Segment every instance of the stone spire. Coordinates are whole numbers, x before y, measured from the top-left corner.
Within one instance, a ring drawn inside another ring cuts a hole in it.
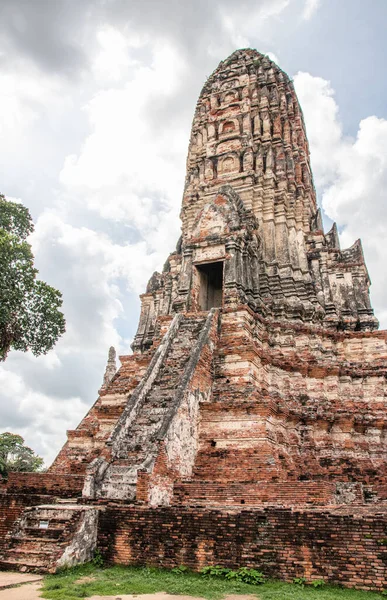
[[[219,65],[204,85],[197,104],[193,122],[187,161],[187,173],[182,212],[183,232],[188,238],[192,225],[192,205],[207,197],[222,184],[229,183],[240,196],[245,207],[253,211],[265,230],[265,245],[269,259],[291,262],[288,249],[283,245],[281,226],[277,232],[277,224],[290,220],[289,227],[308,233],[311,228],[311,219],[317,210],[316,198],[311,172],[308,145],[302,113],[291,80],[272,60],[254,50],[237,50]],[[272,220],[276,226],[268,225]]]
[[[142,301],[142,310],[139,329],[133,344],[134,349],[146,348],[152,343],[155,321],[158,315],[189,310],[202,310],[204,305],[201,299],[201,281],[210,275],[207,267],[203,270],[203,263],[223,262],[222,306],[234,307],[245,304],[265,318],[314,324],[326,328],[342,330],[372,330],[378,326],[369,299],[370,282],[359,240],[348,250],[340,250],[336,225],[328,234],[324,233],[311,172],[309,150],[302,112],[291,80],[272,60],[255,50],[247,49],[237,51],[219,65],[204,85],[198,100],[193,121],[187,159],[187,169],[181,214],[182,224],[182,237],[177,249],[168,259],[163,274],[154,274]]]
[[[106,387],[110,383],[117,371],[116,360],[116,349],[112,346],[109,348],[107,364],[104,375],[103,380],[103,387]]]

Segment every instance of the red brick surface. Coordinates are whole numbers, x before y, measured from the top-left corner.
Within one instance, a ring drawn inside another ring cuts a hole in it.
[[[81,496],[84,478],[80,476],[65,474],[41,473],[22,473],[10,472],[6,486],[7,494],[26,494],[57,495],[63,498]]]
[[[237,483],[217,483],[200,481],[175,484],[174,499],[174,504],[199,504],[204,506],[217,505],[250,505],[275,504],[289,506],[316,505],[330,505],[335,503],[336,486],[334,482],[285,482],[275,483],[263,481],[249,484]],[[363,496],[359,485],[357,491],[357,503],[363,504]]]
[[[309,580],[318,579],[364,589],[384,589],[387,581],[387,507],[374,508],[296,510],[275,508],[233,511],[169,507],[154,509],[149,508],[108,506],[100,515],[99,540],[100,547],[107,560],[121,564],[144,564],[169,568],[182,564],[198,570],[204,565],[217,564],[233,568],[244,566],[260,569],[268,576],[289,580],[295,577],[305,577]]]

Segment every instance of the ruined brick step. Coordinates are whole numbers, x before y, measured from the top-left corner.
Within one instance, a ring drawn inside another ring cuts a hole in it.
[[[76,533],[82,532],[82,526],[87,526],[96,519],[96,510],[92,507],[80,505],[76,506],[70,505],[42,505],[31,508],[27,508],[17,521],[14,526],[10,536],[8,536],[1,559],[3,568],[14,568],[21,571],[48,571],[53,569],[59,557],[63,555],[64,549],[73,542]],[[48,522],[48,528],[39,527],[42,521]],[[34,524],[31,528],[31,520]]]
[[[41,538],[32,540],[24,538],[20,538],[16,540],[14,538],[10,543],[7,550],[7,556],[11,558],[11,552],[23,553],[28,555],[41,552],[39,553],[50,555],[57,552],[66,545],[66,541],[60,541],[51,538],[49,539]]]
[[[109,469],[114,469],[114,473],[119,473],[124,474],[133,468],[133,460],[138,458],[138,454],[134,455],[136,456],[131,457],[127,457],[123,459],[122,460],[118,459],[110,464]],[[146,454],[142,454],[144,461],[146,457]]]
[[[11,535],[9,539],[11,544],[16,543],[30,543],[35,545],[39,544],[62,543],[57,541],[60,539],[60,534],[64,532],[58,531],[59,535],[52,537],[44,536],[23,535],[22,537],[18,535]],[[45,532],[49,531],[50,534],[54,532],[47,529]]]
[[[132,437],[130,441],[130,447],[133,448],[136,446],[136,442],[137,440],[141,443],[142,440],[149,438],[149,435],[158,430],[161,423],[160,415],[151,415],[146,423],[143,419],[139,425],[133,428],[132,432]]]
[[[149,439],[156,430],[157,432],[157,428],[153,431],[154,432],[150,431],[146,438],[142,437],[135,437],[131,442],[127,444],[126,448],[121,452],[120,459],[124,459],[128,461],[128,464],[132,464],[133,458],[139,457],[146,457],[147,453],[143,446],[144,438],[147,442],[147,446],[152,447],[153,440]]]
[[[72,522],[72,519],[63,519],[51,517],[47,517],[46,515],[42,516],[38,515],[40,517],[36,518],[27,517],[25,527],[27,530],[38,529],[42,530],[39,525],[40,525],[40,521],[49,521],[49,529],[61,531],[65,529],[68,524]]]
[[[26,509],[26,516],[32,517],[35,515],[39,516],[35,518],[45,519],[43,518],[51,518],[60,521],[64,521],[68,520],[72,517],[78,512],[82,510],[82,505],[76,504],[67,504],[67,503],[63,505],[61,504],[40,505]]]
[[[125,498],[127,501],[134,500],[136,493],[136,484],[121,484],[117,485],[107,482],[106,484],[104,483],[98,493],[98,498],[105,498],[114,499],[115,497],[120,498]]]
[[[125,457],[128,461],[128,465],[132,466],[138,462],[142,462],[146,459],[149,454],[149,451],[153,449],[153,434],[157,432],[158,428],[151,432],[150,431],[148,438],[147,438],[137,439],[133,441],[133,445],[128,446],[126,449],[126,453]],[[151,437],[152,439],[148,439]]]
[[[66,505],[70,505],[72,506],[77,505],[78,501],[78,498],[76,497],[72,497],[74,498],[58,498],[56,501],[56,505],[61,507],[61,508]]]
[[[150,391],[144,402],[143,407],[145,407],[153,401],[161,400],[159,401],[168,401],[175,391],[178,378],[172,382],[171,381],[169,376],[167,375],[165,380],[160,380],[155,382],[155,388],[150,390]],[[180,365],[174,365],[173,369],[176,368]]]
[[[164,365],[163,369],[159,376],[155,381],[155,388],[150,391],[150,395],[158,394],[162,395],[169,392],[174,389],[180,378],[177,373],[171,373],[174,369],[183,367],[181,359],[180,361],[174,360],[172,363]],[[181,373],[178,374],[181,375]]]
[[[179,328],[180,333],[185,331],[197,336],[200,331],[205,323],[206,317],[200,318],[196,318],[191,316],[187,316],[182,321]],[[176,343],[177,338],[172,341]]]
[[[168,409],[172,403],[170,402],[173,398],[173,394],[171,393],[167,393],[169,394],[158,398],[154,400],[152,398],[148,404],[149,409],[154,413],[161,415],[165,414],[165,409]]]
[[[147,396],[145,400],[144,405],[149,403],[152,399],[153,400],[160,398],[160,400],[168,400],[171,394],[175,391],[179,378],[177,377],[172,380],[169,373],[166,373],[165,376],[160,376],[160,379],[156,380],[154,386],[150,391]],[[171,370],[179,367],[180,363],[172,365]]]
[[[131,489],[136,487],[136,479],[134,476],[132,479],[128,477],[129,478],[123,479],[117,478],[117,480],[113,476],[112,479],[108,480],[102,484],[102,488],[100,489],[107,489],[109,486],[109,489],[117,489],[117,490],[125,488]]]
[[[60,537],[65,530],[65,527],[59,528],[54,528],[42,529],[38,527],[24,527],[23,530],[25,533],[27,538],[39,540],[40,539],[47,539],[47,532],[49,532],[51,539],[56,540]]]
[[[151,389],[148,395],[144,404],[148,404],[148,402],[157,398],[164,399],[168,400],[173,395],[180,380],[180,377],[174,375],[172,376],[171,372],[175,370],[180,370],[184,368],[185,364],[180,361],[176,361],[171,365],[166,368],[165,377],[163,374],[163,378],[155,381],[154,387]]]
[[[166,374],[165,377],[163,376],[156,380],[155,390],[151,390],[147,399],[146,398],[146,403],[148,403],[150,398],[154,398],[154,397],[162,399],[168,399],[173,392],[175,392],[176,384],[180,378],[176,377],[172,382],[168,374]],[[174,367],[179,365],[174,365]]]
[[[160,426],[158,423],[157,426],[153,428],[145,428],[144,435],[136,437],[131,444],[127,446],[126,451],[126,456],[132,465],[132,460],[137,457],[140,459],[141,456],[146,456],[153,447],[155,438],[155,435],[158,431]]]
[[[12,562],[17,564],[22,565],[40,566],[49,564],[52,560],[57,555],[57,551],[53,552],[51,549],[41,550],[42,549],[34,550],[28,550],[28,551],[13,549],[8,549],[6,558],[7,562]]]
[[[129,456],[125,456],[125,458],[116,458],[110,465],[111,469],[113,466],[114,468],[117,472],[120,471],[124,472],[129,468],[133,467],[132,461],[133,457]],[[144,458],[146,457],[145,453],[144,455],[143,454]],[[138,454],[135,455],[138,456]]]
[[[128,451],[132,452],[136,447],[143,439],[147,439],[151,433],[157,429],[157,424],[159,423],[159,419],[156,423],[154,422],[145,421],[143,418],[140,423],[136,427],[131,430],[131,438],[127,441],[127,445]]]
[[[156,415],[152,409],[151,414],[144,416],[137,421],[135,425],[131,429],[131,434],[135,432],[141,431],[142,426],[147,425],[151,426],[157,424],[159,421],[161,416],[167,412],[168,406],[163,409],[159,408]]]
[[[125,473],[112,471],[109,475],[109,482],[117,484],[121,482],[124,484],[129,484],[136,483],[137,475],[137,467],[131,471],[129,466]]]
[[[141,443],[137,443],[137,441],[133,441],[133,445],[126,448],[124,452],[111,463],[117,466],[120,465],[123,467],[126,465],[131,466],[133,465],[133,459],[137,458],[141,459],[145,459],[147,455],[141,446]]]
[[[134,466],[134,464],[141,463],[149,456],[149,452],[153,451],[154,447],[153,442],[154,434],[158,431],[158,427],[154,430],[149,432],[149,436],[147,438],[143,438],[134,440],[133,445],[127,447],[126,452],[126,457],[129,462],[130,466]]]
[[[50,569],[51,563],[44,562],[38,563],[25,560],[25,561],[21,563],[17,561],[9,560],[0,560],[0,570],[5,571],[10,570],[8,571],[31,572],[38,572],[36,573],[44,572],[48,572]]]
[[[133,457],[132,460],[125,459],[125,465],[121,465],[116,463],[111,463],[108,474],[108,478],[114,478],[118,479],[122,477],[123,478],[130,476],[136,477],[136,475],[138,468],[138,463],[142,463],[146,460],[147,456],[145,453],[141,459],[141,460],[136,456]]]
[[[160,415],[164,414],[171,404],[171,400],[172,401],[176,392],[175,387],[173,390],[163,391],[157,395],[151,394],[147,399],[142,408],[143,413],[144,417],[147,412],[147,415],[151,414],[155,414],[155,410]],[[136,422],[134,426],[138,423]]]
[[[150,394],[146,402],[143,407],[144,413],[147,412],[153,414],[159,415],[163,415],[169,408],[174,398],[176,391],[175,386],[172,390],[162,391],[156,395]]]

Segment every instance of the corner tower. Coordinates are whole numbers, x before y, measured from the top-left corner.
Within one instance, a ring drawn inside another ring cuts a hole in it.
[[[156,316],[172,312],[207,309],[212,305],[234,306],[246,304],[264,317],[316,324],[325,328],[347,330],[371,330],[378,327],[369,300],[369,279],[359,240],[348,250],[341,251],[335,224],[328,234],[324,233],[311,173],[309,150],[301,108],[289,77],[270,59],[254,50],[237,50],[220,64],[205,84],[198,101],[193,122],[187,160],[187,170],[181,215],[183,232],[176,251],[167,261],[164,274],[154,275],[143,298],[143,310],[134,348],[141,349],[150,344]]]

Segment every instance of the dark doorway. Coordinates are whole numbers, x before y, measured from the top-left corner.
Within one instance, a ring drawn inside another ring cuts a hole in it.
[[[199,303],[201,310],[205,311],[215,307],[221,307],[223,298],[223,262],[208,263],[207,264],[197,265],[197,269],[199,274],[200,287],[199,292]]]

